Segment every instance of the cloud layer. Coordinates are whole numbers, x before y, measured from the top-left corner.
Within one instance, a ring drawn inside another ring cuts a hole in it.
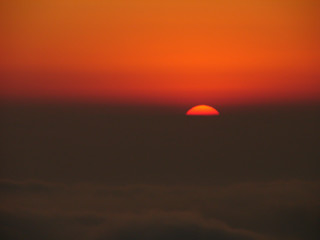
[[[175,186],[149,185],[101,186],[86,184],[59,184],[34,181],[17,182],[3,179],[0,183],[1,197],[1,239],[20,240],[27,236],[31,239],[76,239],[103,240],[150,239],[159,240],[166,239],[205,240],[209,239],[222,240],[261,240],[267,239],[278,240],[318,239],[319,233],[317,229],[320,214],[319,205],[319,182],[297,181],[253,183],[247,183],[224,186]]]

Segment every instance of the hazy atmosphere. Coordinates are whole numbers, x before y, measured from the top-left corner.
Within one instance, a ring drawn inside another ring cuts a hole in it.
[[[201,0],[197,1],[97,0],[14,0],[5,0],[0,3],[1,34],[0,81],[0,238],[4,240],[174,240],[319,240],[320,210],[319,140],[320,132],[320,47],[319,2],[311,0]],[[187,111],[200,103],[211,106],[215,114],[210,116],[186,116]]]

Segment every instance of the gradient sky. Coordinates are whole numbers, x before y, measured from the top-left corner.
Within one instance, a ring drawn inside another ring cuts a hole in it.
[[[238,104],[308,102],[319,102],[320,84],[319,78],[320,46],[320,24],[318,20],[320,6],[318,0],[202,0],[198,1],[184,0],[134,0],[130,1],[122,0],[32,0],[28,1],[16,0],[3,0],[1,4],[1,53],[0,66],[3,84],[1,96],[6,99],[80,99],[88,101],[97,100],[125,103],[129,102],[171,104],[196,104],[200,103],[225,104]]]

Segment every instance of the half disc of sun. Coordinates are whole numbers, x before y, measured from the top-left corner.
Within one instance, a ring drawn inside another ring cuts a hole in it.
[[[218,111],[214,108],[210,106],[206,105],[198,105],[193,107],[187,111],[186,115],[191,116],[191,115],[196,116],[215,116],[220,115]]]

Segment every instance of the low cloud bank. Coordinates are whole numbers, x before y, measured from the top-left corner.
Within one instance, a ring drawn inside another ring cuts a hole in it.
[[[35,181],[21,181],[1,180],[0,185],[1,196],[0,203],[1,219],[0,239],[9,240],[30,239],[56,239],[123,240],[148,239],[159,240],[166,239],[205,240],[209,239],[224,240],[250,239],[255,240],[265,239],[278,240],[318,240],[320,235],[318,228],[320,216],[320,183],[315,181],[281,181],[258,183],[245,183],[226,186],[188,186],[142,185],[110,186],[83,184],[60,184]]]
[[[151,239],[156,240],[185,239],[183,240],[256,240],[265,239],[257,234],[244,230],[234,229],[219,221],[205,219],[193,214],[187,213],[172,213],[155,212],[147,214],[133,215],[112,215],[103,217],[91,215],[67,215],[63,216],[22,214],[15,214],[1,211],[0,216],[1,220],[0,235],[1,239],[6,240],[18,240],[31,239],[36,240],[40,239],[57,240],[72,239],[105,240],[135,240],[133,239],[147,240]]]

